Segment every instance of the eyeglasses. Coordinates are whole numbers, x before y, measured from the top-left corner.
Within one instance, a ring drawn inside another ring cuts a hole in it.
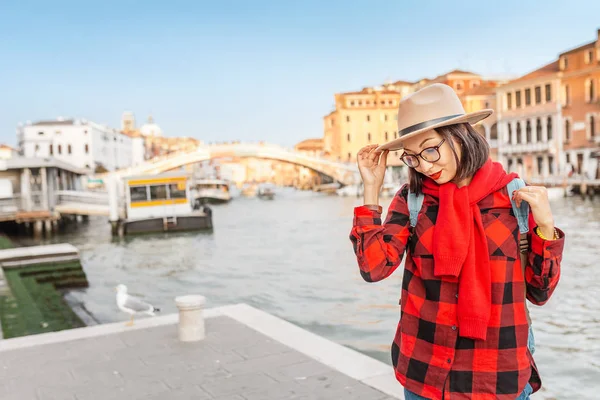
[[[437,145],[432,147],[424,148],[420,153],[415,155],[411,154],[403,153],[400,158],[408,167],[412,168],[416,168],[420,165],[419,157],[426,161],[431,163],[435,162],[439,160],[441,156],[439,150],[445,141],[445,138]]]

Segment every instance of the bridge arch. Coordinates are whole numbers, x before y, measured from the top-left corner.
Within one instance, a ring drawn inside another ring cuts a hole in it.
[[[259,144],[229,144],[223,145],[202,146],[195,151],[175,153],[145,162],[137,166],[112,172],[111,174],[121,177],[130,175],[151,174],[157,174],[178,168],[185,165],[201,162],[213,159],[230,157],[241,158],[254,158],[267,159],[290,163],[302,166],[329,177],[342,185],[349,185],[359,182],[358,168],[354,165],[349,165],[320,158],[309,156],[288,150],[278,146]]]

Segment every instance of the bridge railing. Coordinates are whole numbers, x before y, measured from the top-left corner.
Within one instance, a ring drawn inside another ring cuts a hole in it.
[[[98,205],[108,205],[108,192],[96,192],[74,191],[63,190],[56,192],[57,204],[59,205],[63,204],[76,203]]]

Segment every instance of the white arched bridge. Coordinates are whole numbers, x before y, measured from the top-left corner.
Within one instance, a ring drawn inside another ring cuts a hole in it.
[[[202,162],[207,160],[231,157],[236,158],[254,158],[267,159],[291,163],[302,166],[329,177],[343,186],[357,183],[359,179],[358,169],[355,164],[347,164],[307,155],[286,149],[280,146],[265,144],[234,143],[218,145],[202,146],[193,151],[173,153],[165,156],[154,158],[136,166],[104,174],[104,176],[111,175],[117,177],[122,177],[135,175],[156,174],[177,169],[185,165]]]
[[[152,175],[178,169],[186,165],[214,159],[231,158],[256,158],[273,160],[290,163],[305,167],[329,177],[332,181],[342,186],[356,184],[360,178],[357,165],[341,163],[292,151],[276,145],[234,143],[229,144],[202,146],[193,151],[172,153],[152,159],[133,167],[96,175],[96,177],[106,182],[115,182],[127,176]],[[57,194],[57,198],[55,210],[61,213],[84,215],[109,215],[110,194],[105,191],[100,192],[76,191],[62,191]]]

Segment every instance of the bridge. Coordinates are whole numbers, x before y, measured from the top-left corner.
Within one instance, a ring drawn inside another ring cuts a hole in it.
[[[302,166],[329,177],[343,186],[358,183],[360,179],[357,166],[353,164],[348,164],[332,161],[324,158],[311,156],[296,152],[277,145],[263,144],[234,143],[228,144],[201,146],[193,151],[172,153],[168,155],[154,158],[136,166],[98,175],[99,179],[111,175],[118,178],[135,175],[156,174],[177,169],[185,165],[202,162],[207,160],[232,157],[237,158],[256,158],[280,161]]]

